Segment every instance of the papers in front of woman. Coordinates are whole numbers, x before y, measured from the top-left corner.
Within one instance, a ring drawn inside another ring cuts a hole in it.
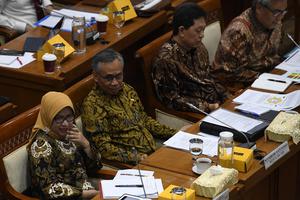
[[[117,174],[113,180],[101,180],[102,191],[104,199],[115,199],[120,197],[124,194],[129,194],[137,196],[144,197],[144,188],[147,198],[158,198],[158,194],[163,191],[163,187],[161,179],[155,179],[153,175],[154,171],[142,170],[139,171],[135,169],[129,169],[127,170],[118,170]],[[142,182],[141,180],[142,177]]]
[[[277,94],[265,92],[256,91],[254,90],[248,89],[239,96],[234,99],[233,102],[240,104],[250,104],[268,108],[272,110],[280,111],[281,110],[291,110],[295,108],[300,105],[300,90],[297,90],[287,94]]]

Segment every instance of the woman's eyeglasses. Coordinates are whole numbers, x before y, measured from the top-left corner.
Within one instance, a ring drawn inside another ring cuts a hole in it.
[[[61,117],[59,116],[54,118],[54,121],[59,124],[61,124],[66,120],[68,122],[73,122],[75,118],[74,115],[69,115],[65,117]]]

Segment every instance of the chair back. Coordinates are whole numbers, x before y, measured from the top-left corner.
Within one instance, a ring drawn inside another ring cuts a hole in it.
[[[202,41],[206,48],[208,52],[210,65],[214,61],[214,57],[221,37],[221,30],[220,21],[216,21],[212,23],[207,25],[204,31],[204,36]]]
[[[30,185],[27,167],[28,158],[27,154],[26,145],[30,137],[32,128],[36,121],[40,106],[37,106],[23,113],[0,125],[0,131],[1,135],[0,140],[0,188],[1,192],[5,195],[5,199],[37,199],[22,194],[28,187]]]
[[[168,32],[141,48],[136,52],[136,57],[141,65],[144,77],[145,84],[145,92],[146,96],[145,105],[144,105],[147,112],[154,118],[156,118],[156,114],[155,109],[158,109],[164,112],[192,122],[197,122],[202,118],[200,114],[189,112],[183,112],[168,108],[159,101],[156,94],[151,74],[153,61],[154,58],[157,54],[160,48],[165,42],[171,38],[172,32]]]

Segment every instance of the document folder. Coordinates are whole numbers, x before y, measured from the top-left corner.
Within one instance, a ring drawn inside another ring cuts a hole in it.
[[[256,119],[223,109],[219,109],[209,114],[213,116],[222,122],[226,123],[224,124],[219,122],[215,122],[215,120],[211,120],[210,116],[205,117],[200,124],[200,131],[204,133],[207,133],[212,135],[219,136],[219,133],[223,131],[229,131],[233,133],[234,135],[234,140],[240,142],[246,142],[246,138],[239,132],[243,132],[247,136],[250,141],[255,141],[259,138],[263,136],[265,128],[269,125],[269,123],[259,119]],[[253,124],[250,129],[247,129],[247,131],[241,130],[230,123],[227,122],[225,118],[230,118],[231,121],[236,121],[239,123],[243,122],[248,123],[248,119]],[[229,127],[225,124],[227,124],[234,127],[234,128]]]

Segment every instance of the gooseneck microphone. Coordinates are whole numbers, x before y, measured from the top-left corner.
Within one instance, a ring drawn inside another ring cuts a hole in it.
[[[192,104],[190,103],[186,103],[186,105],[187,105],[191,108],[209,117],[210,117],[224,125],[234,130],[239,133],[246,139],[246,143],[241,143],[240,146],[243,147],[251,149],[253,148],[255,149],[256,147],[255,142],[250,142],[247,136],[243,132],[238,130],[232,126],[220,120],[206,112],[198,108]]]
[[[147,196],[144,185],[140,169],[139,164],[138,154],[136,148],[134,147],[132,147],[132,153],[133,153],[135,157],[135,161],[137,166],[138,171],[142,186],[144,195],[144,198],[147,198]]]
[[[296,47],[300,49],[300,46],[299,45],[293,38],[289,33],[286,33],[289,39],[294,43]]]

